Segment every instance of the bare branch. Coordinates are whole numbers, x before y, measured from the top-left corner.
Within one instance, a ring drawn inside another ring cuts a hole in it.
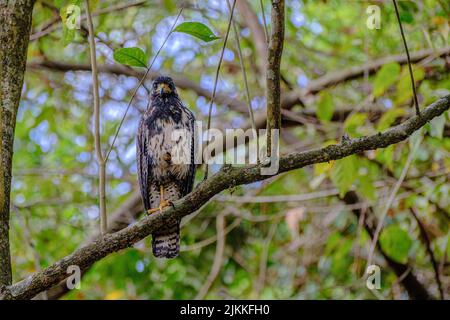
[[[85,0],[86,14],[89,33],[88,38],[90,49],[90,56],[92,71],[93,102],[94,116],[94,138],[95,150],[99,171],[99,187],[98,185],[99,194],[100,229],[103,235],[107,232],[106,196],[106,172],[105,159],[102,152],[101,147],[100,124],[100,106],[99,89],[98,74],[96,58],[96,48],[93,23],[89,5],[89,0]]]
[[[419,104],[416,90],[414,77],[412,69],[410,55],[409,56],[409,51],[404,33],[399,13],[397,5],[396,0],[393,0],[394,7],[401,34],[403,43],[405,48],[408,64],[409,71],[413,93],[414,100],[416,113],[418,116],[420,113]]]
[[[214,102],[216,94],[217,87],[220,70],[223,58],[227,43],[231,26],[232,24],[234,11],[236,3],[237,0],[234,0],[232,6],[230,10],[230,15],[225,36],[222,48],[221,53],[216,70],[214,83],[212,95],[211,100],[209,105],[207,123],[207,129],[209,133],[209,131],[211,127],[211,121],[212,109]],[[209,166],[206,163],[205,168],[205,172],[204,179],[207,179]],[[208,136],[207,141],[209,138]]]
[[[428,235],[427,231],[424,225],[420,219],[417,212],[417,209],[411,206],[410,211],[417,223],[419,227],[423,240],[425,243],[426,249],[430,257],[430,258],[435,275],[436,282],[437,282],[440,299],[443,300],[445,299],[444,292],[443,290],[439,272],[439,268],[432,249],[431,246],[430,239]]]
[[[1,290],[0,299],[24,299],[31,298],[40,292],[47,290],[67,277],[67,268],[71,265],[78,265],[83,271],[97,261],[114,252],[130,247],[164,225],[168,220],[181,218],[197,210],[215,195],[230,187],[264,180],[272,176],[261,175],[261,169],[264,165],[252,165],[244,167],[236,167],[224,166],[220,171],[198,185],[195,190],[188,195],[174,203],[174,207],[157,214],[146,216],[135,224],[113,234],[107,234],[67,256],[40,272],[35,273],[23,280]],[[343,158],[353,154],[385,147],[407,139],[410,135],[434,118],[442,114],[450,108],[450,95],[446,95],[423,110],[420,116],[415,116],[401,124],[391,128],[382,133],[360,138],[346,140],[341,143],[310,151],[289,154],[280,158],[280,169],[278,174],[307,166],[312,164],[326,162]]]
[[[197,300],[201,300],[205,297],[209,290],[211,286],[217,277],[220,271],[222,265],[225,246],[225,217],[222,213],[217,216],[216,221],[217,239],[216,250],[213,264],[209,275],[206,281],[200,290],[195,298]]]
[[[266,89],[267,111],[267,153],[269,157],[271,154],[271,150],[272,130],[281,128],[281,112],[280,99],[281,95],[280,82],[280,69],[284,38],[284,17],[285,13],[284,0],[272,0],[271,20],[272,24],[270,39],[268,49],[268,62],[266,76]]]
[[[264,76],[266,72],[267,56],[268,38],[266,38],[265,30],[260,25],[258,17],[251,7],[250,3],[246,0],[239,0],[236,5],[242,18],[242,19],[246,26],[248,26],[251,31],[256,51],[256,55],[258,58],[257,65],[259,73]]]

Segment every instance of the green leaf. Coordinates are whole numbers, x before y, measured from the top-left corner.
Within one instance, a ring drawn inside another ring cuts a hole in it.
[[[413,92],[411,84],[411,80],[409,72],[409,67],[405,66],[402,71],[398,82],[396,87],[397,95],[396,100],[396,104],[401,104],[406,102],[413,97]],[[420,81],[425,77],[425,72],[423,67],[419,67],[413,66],[413,73],[415,82]]]
[[[322,121],[323,121],[327,122],[331,120],[333,113],[334,109],[332,96],[327,92],[324,92],[320,94],[319,98],[318,107],[316,113],[318,118]]]
[[[387,255],[397,262],[402,263],[406,263],[408,257],[409,251],[412,245],[412,241],[408,233],[395,224],[391,224],[383,230],[380,236],[380,243],[383,250]]]
[[[355,155],[352,155],[342,159],[335,162],[332,169],[331,178],[334,184],[339,190],[340,196],[344,196],[345,193],[350,190],[351,187],[357,178],[358,176],[358,167],[357,163],[358,159]]]
[[[394,63],[389,63],[382,66],[380,70],[377,73],[374,80],[374,92],[375,97],[379,97],[392,85],[396,82],[401,69],[398,63],[392,62]]]
[[[168,12],[174,12],[176,9],[176,3],[172,0],[163,0],[163,4],[165,8]]]
[[[442,139],[446,120],[445,118],[445,114],[442,115],[431,120],[429,124],[430,124],[429,131],[431,136],[440,139]]]
[[[214,35],[210,28],[202,23],[198,22],[186,22],[179,24],[174,30],[174,32],[179,32],[188,34],[204,41],[204,42],[208,42],[216,40],[220,38]]]
[[[147,66],[146,64],[148,59],[144,51],[141,49],[137,47],[131,47],[129,48],[124,48],[116,49],[113,56],[115,60],[116,61],[122,64],[132,66],[138,67],[142,67],[146,68]]]
[[[344,125],[344,129],[350,136],[354,137],[359,136],[357,129],[362,126],[363,126],[367,118],[367,114],[365,113],[354,113],[345,120]]]
[[[383,131],[390,127],[395,121],[398,117],[404,116],[407,112],[402,108],[395,108],[389,110],[382,115],[377,126],[377,130],[379,131]]]

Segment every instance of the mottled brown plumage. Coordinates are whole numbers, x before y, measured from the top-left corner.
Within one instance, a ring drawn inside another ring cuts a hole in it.
[[[148,213],[153,213],[161,210],[166,206],[186,195],[192,190],[195,176],[194,151],[194,116],[180,100],[173,82],[169,77],[158,77],[153,84],[151,98],[147,109],[140,121],[137,137],[137,168],[140,188],[144,206]],[[177,256],[179,252],[180,233],[179,226],[181,221],[175,220],[170,222],[164,227],[152,234],[153,239],[152,243],[153,253],[156,257],[172,258]]]

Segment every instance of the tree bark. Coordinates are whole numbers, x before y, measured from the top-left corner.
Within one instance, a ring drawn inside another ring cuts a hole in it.
[[[30,33],[33,6],[35,0],[0,0],[0,7],[0,127],[0,286],[5,286],[11,284],[12,278],[9,237],[10,199],[11,175],[14,135],[17,112],[20,100],[26,64],[27,50]]]
[[[285,10],[284,0],[272,0],[271,20],[272,24],[269,46],[268,47],[268,63],[266,75],[267,117],[267,153],[270,157],[271,153],[272,130],[281,129],[281,108],[280,69],[284,38],[284,32],[285,28],[284,24]]]

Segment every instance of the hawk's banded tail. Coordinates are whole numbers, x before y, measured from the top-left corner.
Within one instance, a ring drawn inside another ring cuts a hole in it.
[[[160,258],[174,258],[178,256],[180,248],[180,220],[174,223],[157,231],[152,234],[152,247],[154,256]]]

